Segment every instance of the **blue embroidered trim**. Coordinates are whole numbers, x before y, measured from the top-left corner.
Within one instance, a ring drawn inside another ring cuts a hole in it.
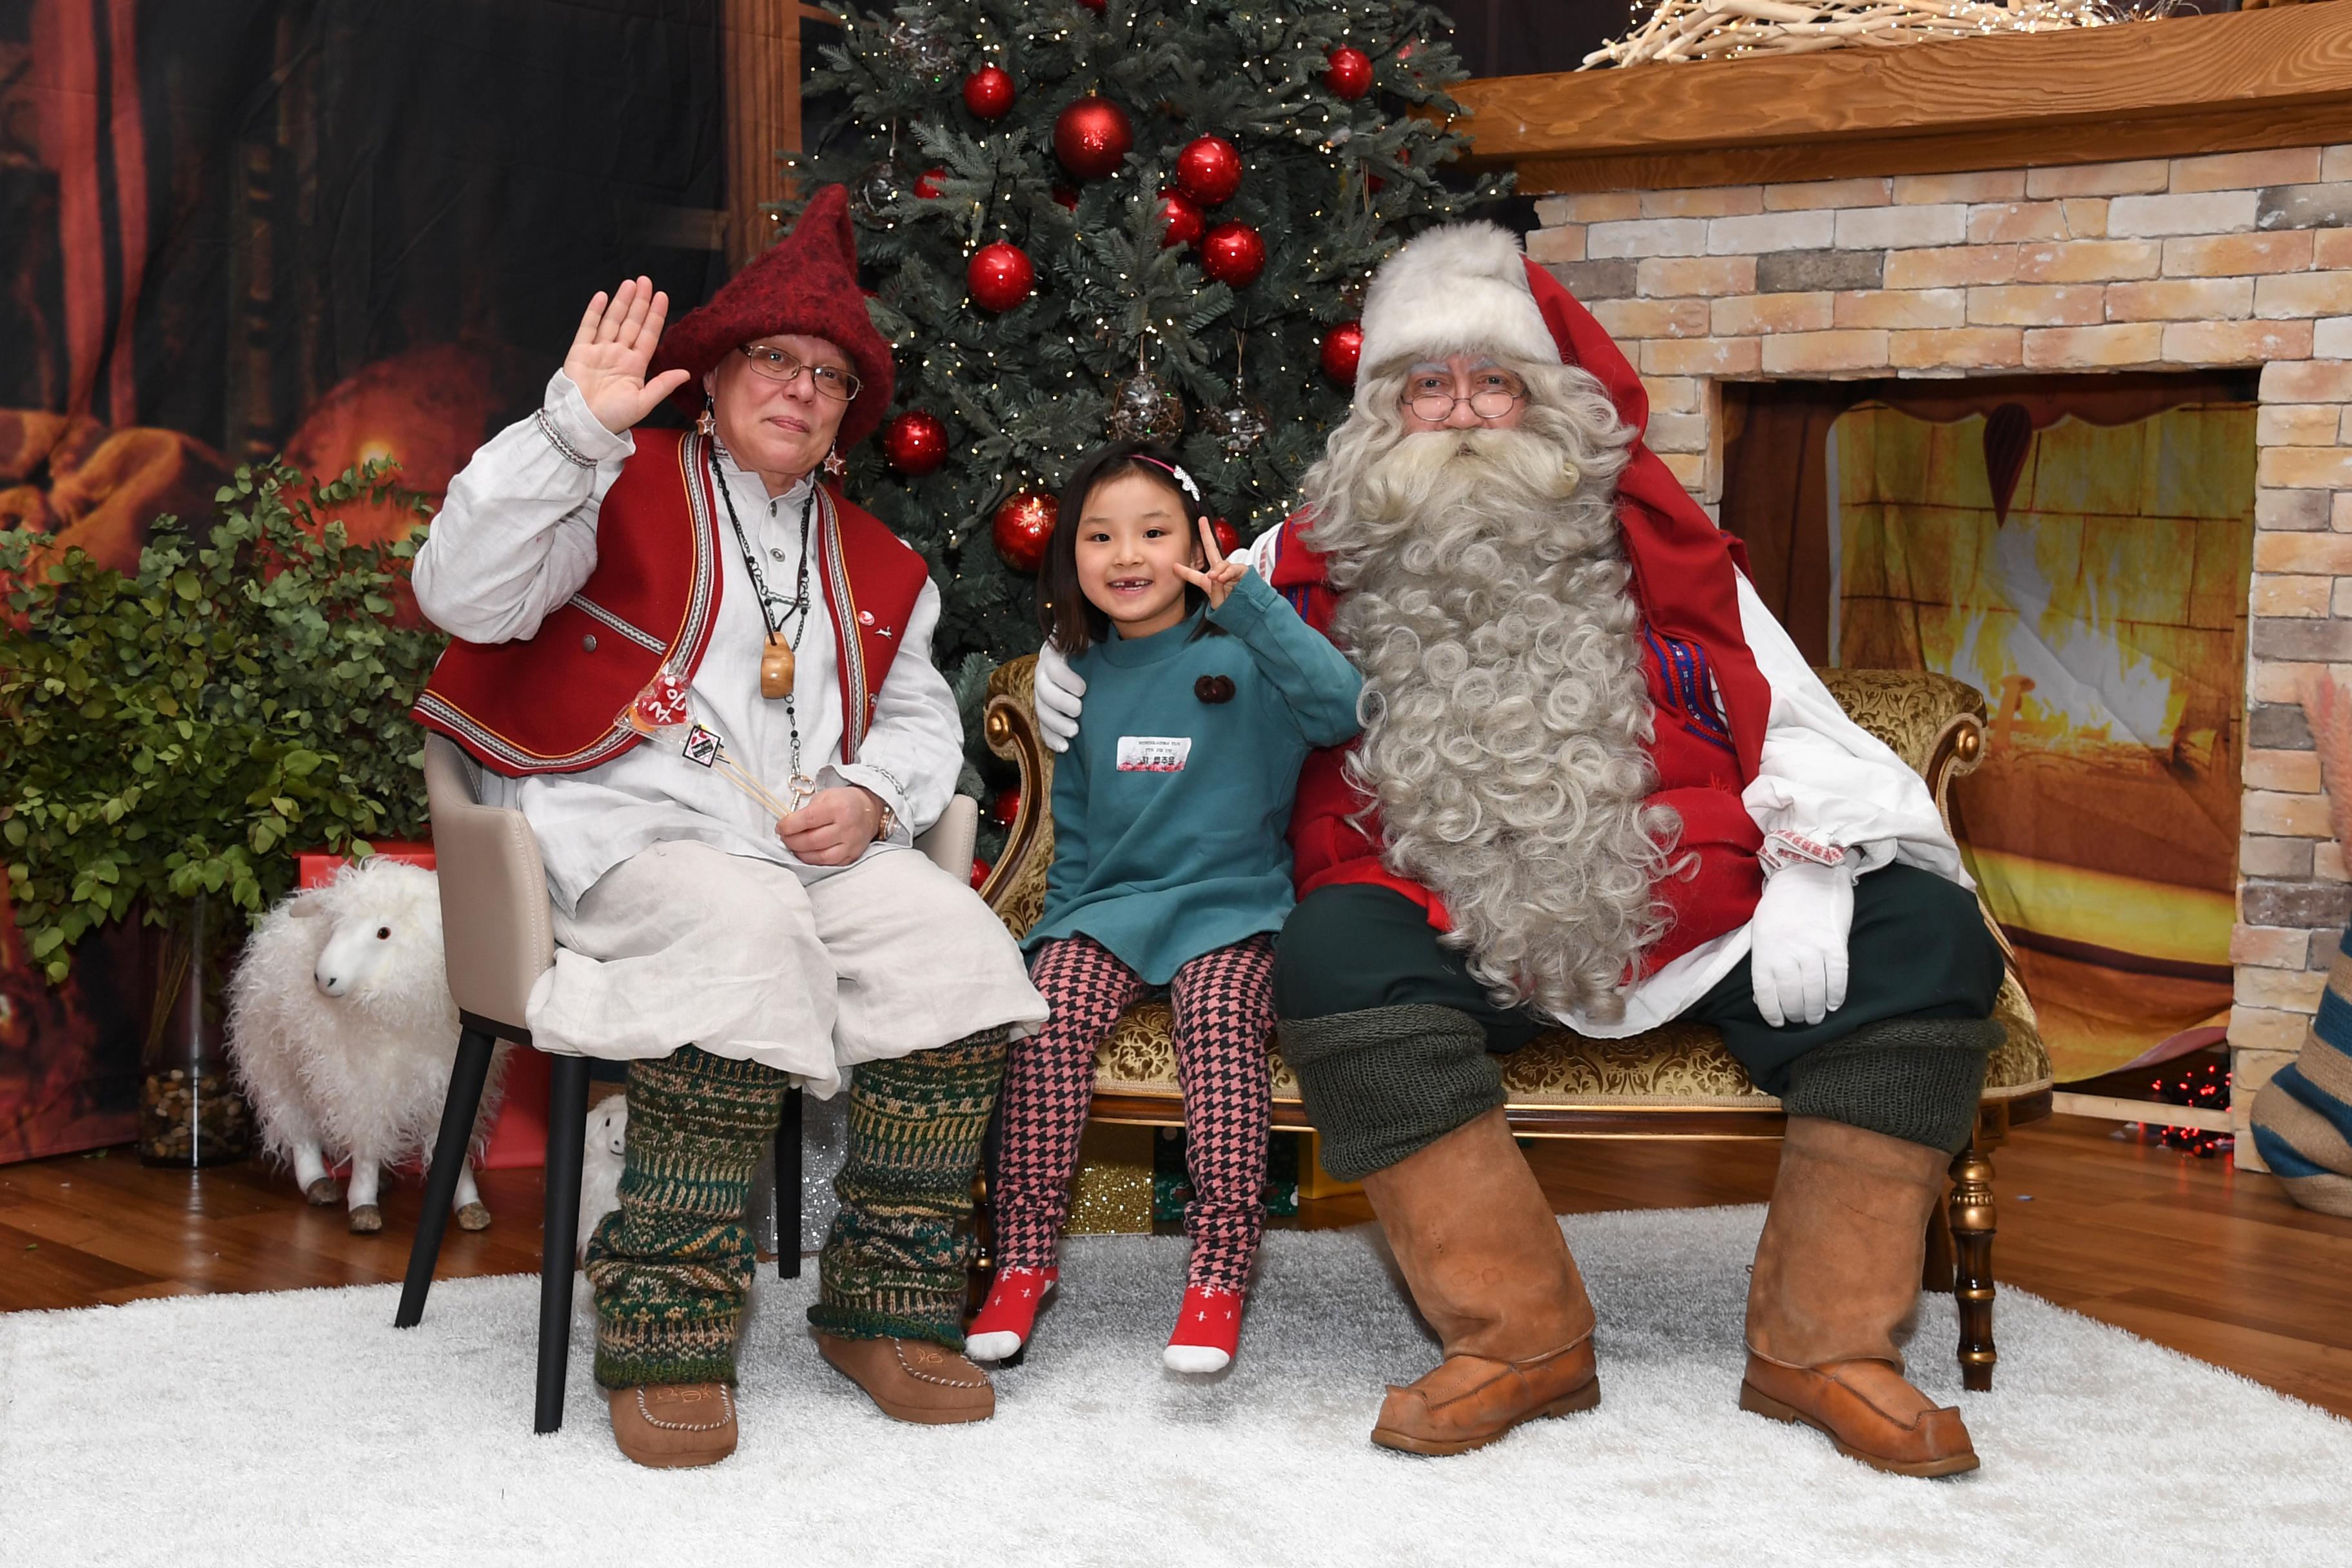
[[[1737,754],[1726,715],[1722,712],[1705,647],[1694,642],[1663,637],[1645,624],[1643,633],[1652,659],[1661,674],[1668,710],[1680,715],[1685,730],[1700,739]]]

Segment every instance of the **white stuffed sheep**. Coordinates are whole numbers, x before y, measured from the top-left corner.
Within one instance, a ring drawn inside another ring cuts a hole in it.
[[[437,879],[430,870],[380,858],[344,869],[331,885],[299,893],[272,910],[248,942],[229,989],[228,1044],[269,1153],[290,1163],[310,1203],[331,1205],[339,1194],[327,1169],[330,1159],[350,1158],[349,1227],[357,1233],[381,1230],[378,1188],[381,1166],[431,1153],[448,1088],[460,1026],[446,984]],[[460,1227],[479,1231],[491,1222],[473,1179],[470,1151],[453,1198]],[[472,1134],[478,1146],[499,1103],[506,1048],[499,1047]]]
[[[602,1217],[618,1208],[617,1189],[625,1163],[628,1104],[625,1094],[614,1094],[593,1104],[586,1114],[576,1248],[583,1257],[587,1245]]]

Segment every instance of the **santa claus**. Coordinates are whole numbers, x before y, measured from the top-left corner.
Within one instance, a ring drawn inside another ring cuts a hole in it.
[[[1425,232],[1383,266],[1368,292],[1353,410],[1305,481],[1305,510],[1257,544],[1255,563],[1364,673],[1361,739],[1307,763],[1291,829],[1299,902],[1280,936],[1275,978],[1281,1038],[1333,1174],[1360,1180],[1444,1361],[1383,1404],[1372,1440],[1417,1454],[1454,1454],[1491,1442],[1522,1422],[1597,1405],[1592,1309],[1548,1203],[1507,1130],[1498,1060],[1557,1023],[1609,1038],[1681,1020],[1707,1025],[1788,1113],[1787,1137],[1749,1290],[1743,1409],[1821,1428],[1850,1457],[1903,1475],[1952,1475],[1978,1463],[1958,1410],[1937,1407],[1903,1378],[1900,1347],[1920,1286],[1926,1233],[1948,1161],[1972,1129],[2002,964],[1931,797],[1910,767],[1845,717],[1738,570],[1737,551],[1641,441],[1647,403],[1638,376],[1590,314],[1500,227],[1471,223]],[[1083,691],[1050,648],[1039,665],[1039,721],[1051,737],[1075,732]]]

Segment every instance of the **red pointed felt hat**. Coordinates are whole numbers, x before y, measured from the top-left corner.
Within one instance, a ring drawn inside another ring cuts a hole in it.
[[[762,336],[782,333],[823,337],[848,355],[862,386],[845,412],[837,443],[845,452],[879,427],[891,399],[895,369],[890,345],[872,324],[857,279],[855,240],[845,186],[825,186],[814,195],[792,232],[730,279],[709,300],[667,328],[652,364],[653,374],[681,367],[693,374],[671,400],[688,413],[699,412],[705,400],[701,379],[730,352]]]

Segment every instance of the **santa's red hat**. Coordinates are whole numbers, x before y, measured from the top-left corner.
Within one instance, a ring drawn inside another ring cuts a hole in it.
[[[845,452],[880,426],[891,400],[895,370],[890,345],[871,322],[856,276],[856,254],[845,189],[837,184],[818,190],[791,233],[730,279],[711,300],[667,328],[651,368],[652,374],[682,367],[693,376],[671,399],[688,413],[699,412],[706,399],[701,379],[729,353],[764,335],[787,334],[824,337],[849,356],[862,386],[843,416],[836,443]]]

